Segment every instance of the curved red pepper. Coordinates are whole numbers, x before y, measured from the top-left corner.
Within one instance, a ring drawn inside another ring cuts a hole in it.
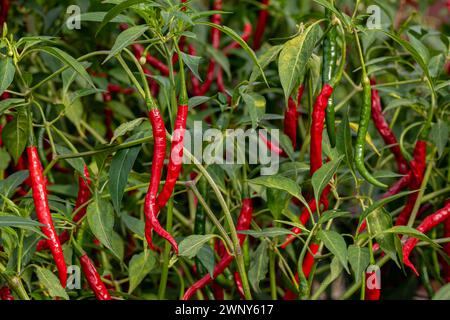
[[[159,209],[163,208],[172,195],[175,185],[182,168],[183,148],[184,136],[186,128],[186,124],[188,111],[188,105],[181,105],[178,107],[177,114],[172,139],[171,152],[169,162],[167,169],[167,173],[165,183],[160,193],[157,198],[157,204]]]
[[[154,108],[149,111],[149,117],[152,127],[154,142],[154,147],[152,164],[151,169],[151,178],[147,194],[145,198],[144,211],[146,217],[145,226],[145,235],[150,248],[154,249],[155,248],[152,241],[152,229],[162,237],[168,240],[178,255],[178,245],[172,236],[165,230],[161,226],[157,218],[158,212],[158,206],[156,202],[165,157],[166,143],[166,133],[164,123],[161,115],[158,109]]]
[[[253,49],[257,51],[260,47],[262,38],[265,31],[269,13],[268,10],[269,0],[262,0],[260,4],[264,7],[259,11],[259,16],[257,25],[253,40]]]
[[[422,140],[418,140],[415,147],[413,160],[410,163],[412,177],[410,185],[410,189],[413,190],[419,189],[422,183],[424,173],[426,165],[426,142]],[[396,226],[403,225],[407,223],[413,209],[415,203],[418,196],[418,192],[416,192],[410,195],[409,194],[406,204],[400,213],[396,221]]]
[[[241,38],[246,42],[248,41],[252,33],[252,25],[249,23],[247,21],[244,25],[243,34],[242,32]],[[238,42],[234,41],[233,42],[226,46],[223,50],[224,53],[226,54],[233,49],[236,49],[240,47],[240,45]]]
[[[89,171],[86,165],[84,167],[84,178],[80,176],[79,179],[79,186],[78,193],[74,209],[75,212],[83,205],[88,202],[91,197],[91,192],[89,188],[91,181]],[[87,210],[86,206],[82,207],[73,218],[73,222],[77,222],[81,220],[85,215]],[[59,240],[61,245],[67,242],[70,238],[70,233],[66,230],[59,235]],[[36,247],[36,251],[41,251],[49,248],[48,244],[46,240],[40,240]]]
[[[297,129],[299,114],[298,107],[300,104],[304,89],[303,85],[301,85],[298,90],[297,97],[297,105],[294,100],[290,96],[288,103],[288,108],[285,112],[284,117],[284,133],[290,138],[294,150],[296,149],[297,141]]]
[[[325,111],[328,104],[328,101],[333,91],[333,89],[329,84],[325,84],[316,100],[313,108],[311,130],[311,136],[310,159],[310,175],[312,176],[322,165],[322,140],[324,124],[325,115]]]
[[[209,273],[202,278],[191,286],[185,293],[182,300],[189,300],[196,292],[204,287],[209,284],[229,266],[234,259],[234,256],[231,256],[225,251],[221,261],[215,266],[213,273],[213,278]],[[253,210],[253,206],[251,198],[245,198],[243,202],[240,214],[238,220],[236,228],[238,231],[245,230],[249,229],[252,218]],[[242,234],[238,234],[239,242],[241,246],[245,240],[246,235]]]
[[[57,267],[61,284],[64,288],[66,286],[67,278],[67,270],[61,245],[55,229],[53,223],[48,202],[46,183],[43,175],[42,168],[37,149],[35,146],[28,146],[27,151],[30,177],[32,186],[32,191],[37,217],[40,223],[45,225],[40,228],[47,238],[47,242],[51,251]]]
[[[14,299],[9,288],[5,286],[5,287],[0,288],[0,300],[7,301],[13,301]]]
[[[381,290],[381,289],[376,286],[373,287],[375,288],[371,288],[367,285],[370,278],[377,275],[375,275],[375,271],[371,273],[367,272],[365,274],[365,300],[380,300]]]
[[[372,107],[371,112],[374,124],[378,131],[382,137],[386,145],[388,145],[396,160],[399,172],[403,174],[408,173],[408,164],[401,151],[396,138],[394,134],[390,128],[382,112],[381,100],[377,89],[372,88],[372,93],[371,97],[372,101]],[[371,85],[375,85],[376,83],[374,79],[371,79]]]
[[[98,301],[99,300],[111,300],[111,297],[106,287],[101,278],[94,265],[88,256],[85,254],[80,257],[80,263],[81,267],[91,289],[94,293]]]
[[[425,233],[429,231],[436,226],[450,218],[450,201],[447,199],[446,205],[441,209],[430,215],[425,218],[422,223],[415,229],[420,232]],[[405,265],[409,267],[414,271],[416,275],[419,275],[413,264],[410,262],[409,257],[411,252],[419,241],[417,238],[412,237],[407,240],[403,246],[403,261]]]

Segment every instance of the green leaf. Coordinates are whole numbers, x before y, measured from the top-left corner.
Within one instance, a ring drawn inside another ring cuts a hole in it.
[[[198,71],[199,65],[202,59],[201,57],[190,55],[183,52],[181,52],[181,57],[184,62],[194,75],[195,77],[201,81],[202,81]]]
[[[3,148],[0,148],[0,171],[6,170],[8,168],[11,161],[11,157],[7,151]]]
[[[367,217],[367,226],[370,237],[374,237],[379,244],[381,249],[393,260],[398,264],[397,251],[398,253],[396,241],[400,241],[398,237],[393,234],[384,232],[392,227],[392,220],[391,216],[382,209],[378,209],[371,213]]]
[[[55,57],[75,70],[90,86],[95,87],[89,75],[82,64],[71,56],[58,48],[54,47],[42,47],[38,49],[42,51],[43,51]]]
[[[379,200],[367,208],[361,215],[359,219],[358,229],[360,228],[361,224],[368,215],[372,212],[381,208],[385,205],[400,198],[404,197],[416,191],[405,191],[407,192],[402,192],[387,198],[384,198]]]
[[[269,256],[267,251],[268,249],[268,245],[266,241],[262,241],[260,244],[251,256],[250,265],[248,273],[249,282],[257,294],[260,292],[259,284],[261,280],[265,279],[268,270]]]
[[[383,233],[400,234],[404,234],[410,236],[408,237],[413,237],[426,242],[428,243],[434,247],[439,247],[435,242],[423,233],[414,228],[406,226],[395,226],[391,228],[383,231]]]
[[[3,130],[2,135],[4,144],[10,154],[13,158],[16,164],[24,150],[27,144],[28,139],[29,129],[28,116],[25,108],[20,108],[12,121],[6,124]]]
[[[436,147],[437,147],[439,158],[441,157],[444,151],[449,139],[449,128],[447,124],[447,123],[440,119],[432,126],[430,134],[431,134],[431,138]]]
[[[322,240],[325,246],[334,256],[338,258],[340,262],[347,272],[349,273],[348,264],[348,260],[347,247],[344,238],[338,233],[334,231],[330,230],[320,230],[318,233],[319,238]]]
[[[447,284],[441,287],[435,294],[432,299],[433,300],[450,300],[450,283],[447,283]]]
[[[261,95],[253,92],[248,93],[242,94],[242,97],[244,101],[250,115],[252,122],[252,128],[255,129],[258,125],[263,116],[264,116],[266,108],[266,102],[265,97]]]
[[[349,262],[353,271],[355,275],[355,282],[358,283],[361,279],[363,273],[369,265],[370,261],[370,256],[369,249],[365,247],[361,247],[354,245],[350,245],[348,248],[348,254]]]
[[[202,246],[216,236],[212,234],[208,234],[206,235],[192,235],[187,237],[180,242],[179,247],[179,256],[187,257],[188,258],[192,258],[196,256],[201,248],[204,247]]]
[[[188,103],[189,109],[195,108],[195,107],[205,103],[213,99],[212,97],[202,96],[198,96],[194,97],[190,97]]]
[[[147,119],[145,118],[138,118],[131,121],[124,123],[122,123],[119,127],[115,129],[114,134],[111,140],[110,144],[112,144],[117,138],[122,136],[140,126],[143,121]],[[137,139],[136,137],[134,140]]]
[[[25,102],[25,100],[24,99],[20,99],[11,98],[4,100],[0,101],[0,116],[7,110],[15,105]]]
[[[288,193],[284,191],[276,189],[269,188],[266,192],[267,196],[267,205],[270,211],[275,219],[278,219],[286,208],[287,208],[290,197]]]
[[[329,210],[322,213],[318,221],[319,224],[323,224],[327,222],[332,219],[343,217],[351,217],[351,215],[349,212],[340,210]]]
[[[47,290],[51,297],[60,297],[69,300],[69,297],[65,291],[62,287],[58,278],[50,271],[46,269],[39,267],[35,267],[37,268],[36,273],[38,277],[39,281]]]
[[[44,225],[36,221],[32,220],[29,218],[24,218],[19,216],[5,215],[0,215],[0,228],[3,227],[15,227],[36,231],[36,227],[39,227]]]
[[[256,238],[265,237],[269,237],[269,238],[273,237],[289,235],[294,235],[296,234],[287,229],[283,228],[276,227],[273,227],[269,228],[265,228],[259,231],[255,230],[239,230],[238,233],[248,235]]]
[[[100,198],[96,195],[93,202],[88,206],[87,211],[87,219],[91,230],[94,235],[102,244],[113,252],[112,241],[112,235],[114,223],[114,217],[113,208],[109,202]]]
[[[211,247],[205,244],[200,249],[197,254],[197,257],[203,267],[207,270],[211,277],[213,277],[214,273],[215,259],[214,255],[214,251],[211,248]]]
[[[306,201],[301,194],[301,189],[299,185],[295,181],[280,175],[272,175],[270,176],[260,176],[256,178],[252,179],[248,181],[249,183],[264,186],[268,188],[271,188],[285,191],[302,202],[306,206],[308,205]]]
[[[6,197],[6,198],[10,198],[13,193],[17,187],[21,185],[29,176],[29,171],[27,170],[21,170],[23,171],[18,171],[12,174],[5,179],[4,180],[0,180],[0,194]]]
[[[137,235],[143,238],[144,236],[145,223],[141,220],[127,214],[128,213],[122,212],[120,216],[127,228]]]
[[[154,253],[150,250],[146,250],[142,252],[133,256],[130,261],[129,266],[129,274],[130,284],[128,292],[130,295],[135,289],[149,273],[154,267],[156,262],[156,258]]]
[[[138,25],[140,26],[135,26],[128,29],[119,34],[110,52],[106,58],[103,62],[103,64],[105,63],[111,58],[116,55],[126,47],[131,44],[148,30],[148,26],[144,25]]]
[[[200,21],[202,22],[196,22],[196,24],[205,25],[215,28],[231,37],[234,41],[238,42],[243,49],[250,57],[254,63],[259,69],[261,74],[262,75],[264,80],[268,87],[268,83],[266,77],[264,73],[264,70],[259,63],[259,62],[254,52],[249,46],[235,31],[230,28],[226,26],[221,26],[210,22],[204,21]]]
[[[319,38],[320,26],[319,27],[319,21],[314,23],[307,28],[299,35],[285,43],[279,55],[278,62],[278,70],[285,97],[286,102],[295,88],[298,87],[299,83],[303,78],[306,71],[306,66],[313,52],[316,43]]]
[[[258,61],[260,65],[263,70],[267,68],[271,62],[275,60],[278,57],[279,53],[283,47],[282,45],[277,45],[271,47],[266,50],[258,57]],[[256,81],[259,77],[261,74],[261,70],[256,64],[253,68],[250,78],[249,82],[252,83]]]
[[[84,169],[85,163],[83,157],[78,157],[80,158],[71,158],[65,159],[69,164],[71,166],[81,175],[84,176]],[[56,151],[58,155],[65,155],[72,154],[71,150],[67,148],[57,144],[55,144]]]
[[[0,59],[0,95],[10,86],[14,78],[15,72],[15,68],[13,63],[12,58],[8,57],[6,58]]]
[[[105,18],[107,12],[88,12],[80,14],[80,20],[83,22],[102,22]],[[132,19],[124,15],[119,14],[108,22],[119,23],[126,23],[130,24],[134,22],[133,21]]]
[[[123,11],[128,8],[134,5],[141,3],[148,2],[148,0],[128,0],[120,3],[115,6],[110,10],[107,12],[103,19],[103,20],[96,33],[96,37],[100,32],[106,25],[107,24],[115,18]]]
[[[330,182],[333,176],[336,172],[344,156],[340,156],[339,158],[336,158],[326,163],[313,174],[311,181],[313,187],[315,199],[318,202],[324,189]]]
[[[116,211],[116,212],[120,212],[121,201],[122,201],[124,191],[128,181],[128,177],[131,170],[141,149],[141,144],[135,147],[119,150],[113,158],[111,164],[109,172],[109,188],[112,202]],[[127,140],[128,141],[136,140],[138,137],[142,137],[144,133],[139,133]]]

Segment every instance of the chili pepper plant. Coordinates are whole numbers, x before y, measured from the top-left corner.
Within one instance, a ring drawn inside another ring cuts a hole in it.
[[[0,300],[98,299],[103,300],[177,299],[222,300],[242,299],[305,300],[330,299],[450,299],[450,179],[449,2],[444,0],[388,1],[354,0],[245,0],[143,0],[111,1],[2,0],[0,10]]]

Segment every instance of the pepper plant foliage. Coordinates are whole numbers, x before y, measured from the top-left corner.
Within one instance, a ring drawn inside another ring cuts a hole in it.
[[[444,1],[275,0],[255,1],[145,0],[71,1],[2,1],[0,56],[0,299],[336,299],[449,298],[450,190],[448,16]],[[269,130],[271,135],[259,135],[242,149],[235,147],[247,159],[242,163],[205,163],[189,146],[187,136],[206,150],[224,144],[194,134],[199,122],[204,130],[214,129],[225,137],[229,130]],[[250,162],[251,144],[265,147],[275,157],[277,171],[264,175],[265,164]],[[171,163],[175,154],[184,155],[183,164]],[[170,197],[166,204],[159,196],[164,187]],[[178,113],[188,104],[187,121]]]

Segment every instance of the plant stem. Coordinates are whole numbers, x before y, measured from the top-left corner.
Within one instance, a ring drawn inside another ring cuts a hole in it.
[[[165,298],[165,294],[167,285],[168,274],[169,268],[169,262],[171,247],[170,243],[166,241],[163,256],[163,264],[162,268],[160,284],[159,288],[158,295],[159,300],[163,300]],[[166,228],[167,232],[172,233],[173,213],[173,197],[171,197],[168,202],[167,207],[167,213]]]

